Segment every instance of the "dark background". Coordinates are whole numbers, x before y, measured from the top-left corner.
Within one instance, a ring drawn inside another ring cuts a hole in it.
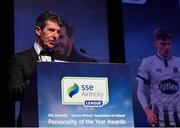
[[[15,123],[14,118],[15,118],[14,103],[11,102],[8,97],[8,84],[7,86],[8,79],[7,75],[8,67],[8,61],[10,57],[14,54],[14,1],[10,0],[5,0],[7,1],[0,1],[0,13],[1,19],[0,17],[1,33],[1,48],[0,52],[1,58],[0,66],[1,76],[1,82],[0,87],[1,85],[0,94],[0,127],[10,126],[14,126]],[[120,1],[118,0],[107,0],[107,16],[108,28],[109,56],[110,62],[117,63],[123,63],[125,62],[123,38],[122,16],[122,5]]]

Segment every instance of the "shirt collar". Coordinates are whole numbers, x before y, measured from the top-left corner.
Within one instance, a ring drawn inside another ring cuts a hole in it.
[[[156,55],[158,55],[156,56],[163,60],[169,60],[172,56],[172,54],[169,54],[167,58],[166,56],[166,58],[161,55],[160,54],[158,51]]]
[[[34,44],[34,48],[38,55],[40,54],[41,50],[43,50],[43,49],[36,41]]]

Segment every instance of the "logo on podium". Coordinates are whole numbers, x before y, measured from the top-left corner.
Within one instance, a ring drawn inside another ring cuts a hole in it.
[[[67,105],[84,105],[84,107],[101,107],[108,103],[109,101],[108,81],[108,78],[102,77],[63,77],[63,78],[61,81],[62,99],[62,104]]]

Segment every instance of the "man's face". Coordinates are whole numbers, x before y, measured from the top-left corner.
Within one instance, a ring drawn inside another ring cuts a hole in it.
[[[49,48],[53,48],[56,42],[59,37],[60,33],[60,29],[59,25],[55,22],[51,21],[46,21],[46,24],[44,28],[42,29],[38,26],[36,26],[36,30],[35,30],[37,35],[39,36],[40,42],[44,44],[45,46]]]
[[[72,48],[72,37],[68,37],[66,30],[66,29],[67,28],[63,27],[62,26],[61,31],[59,38],[56,43],[55,48],[54,46],[54,51],[60,53],[61,55],[68,56],[70,55]]]
[[[172,47],[172,40],[168,39],[166,40],[156,40],[155,42],[155,46],[157,49],[160,55],[164,57],[168,57],[170,55]]]

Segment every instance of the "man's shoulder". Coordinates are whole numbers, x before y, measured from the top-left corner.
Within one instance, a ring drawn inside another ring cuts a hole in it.
[[[180,57],[176,56],[172,56],[172,59],[170,59],[174,62],[172,63],[178,63],[176,64],[180,63]]]
[[[29,54],[33,52],[35,52],[34,48],[29,48],[29,49],[16,53],[15,56],[23,56]]]
[[[154,60],[155,58],[156,60],[156,55],[151,55],[153,56],[149,56],[142,59],[143,62],[150,62]]]
[[[180,60],[180,57],[178,56],[172,56],[173,59]]]
[[[36,53],[34,48],[30,48],[30,49],[25,50],[21,52],[19,52],[13,55],[12,58],[13,58],[17,60],[26,59],[30,56],[35,56],[36,54]]]

